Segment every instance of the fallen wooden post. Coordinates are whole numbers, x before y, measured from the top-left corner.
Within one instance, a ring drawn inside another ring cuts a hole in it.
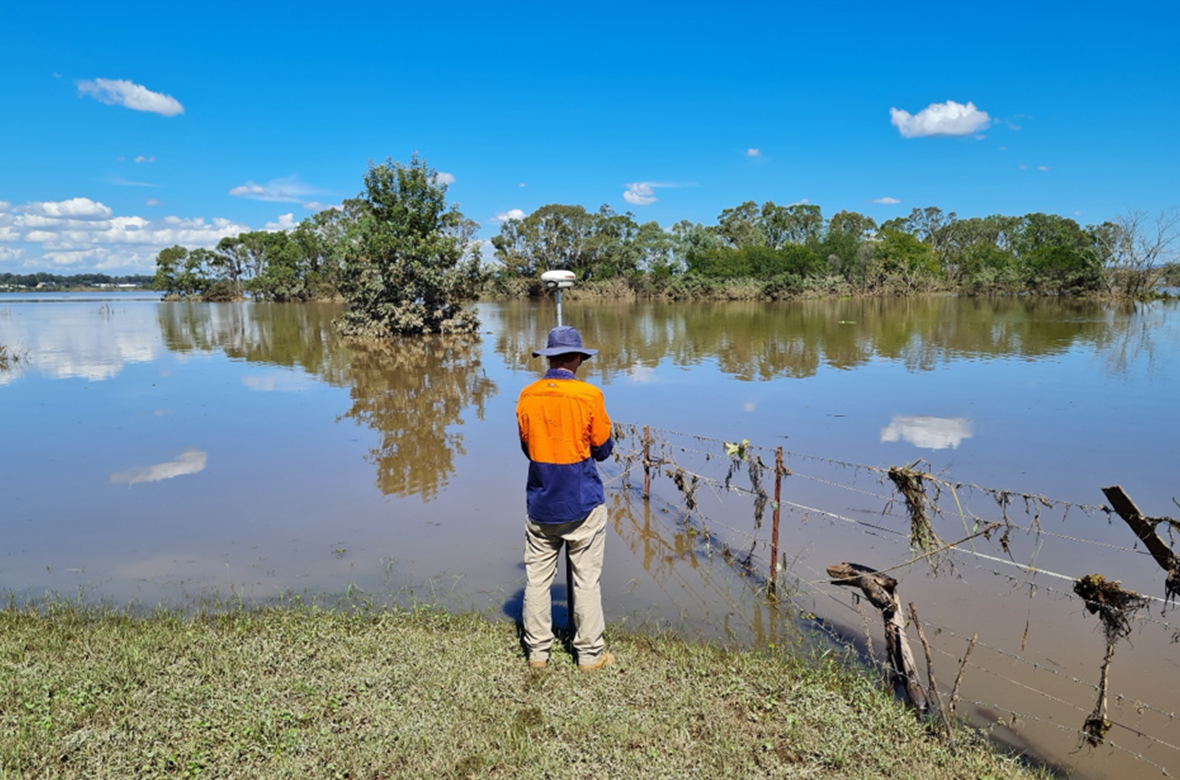
[[[1146,517],[1119,485],[1101,489],[1117,513],[1143,543],[1156,562],[1166,572],[1165,591],[1165,598],[1170,600],[1180,596],[1180,562],[1174,552],[1155,532],[1156,525],[1170,519]]]
[[[930,709],[918,675],[914,657],[905,632],[905,619],[897,592],[897,580],[872,568],[858,564],[845,562],[827,567],[827,573],[833,584],[850,587],[859,587],[871,604],[881,611],[885,628],[886,650],[891,666],[891,681],[895,687],[900,686],[904,689],[909,703],[913,708],[924,714]]]

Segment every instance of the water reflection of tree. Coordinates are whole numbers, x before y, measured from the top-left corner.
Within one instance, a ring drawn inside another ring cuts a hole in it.
[[[1099,343],[1121,324],[1103,316],[1102,304],[1073,301],[936,297],[872,298],[838,300],[807,300],[772,304],[746,303],[689,304],[578,302],[565,305],[565,321],[581,329],[585,343],[602,351],[587,367],[590,376],[604,382],[639,365],[653,367],[663,360],[687,367],[711,359],[722,372],[743,380],[765,380],[780,376],[805,377],[814,375],[822,364],[835,368],[853,368],[877,358],[901,361],[912,371],[926,371],[956,359],[1018,356],[1032,358],[1063,353],[1078,343]],[[505,323],[497,338],[496,349],[510,365],[523,368],[553,322],[553,312],[544,305],[509,303],[502,310]]]
[[[425,502],[435,497],[455,470],[454,458],[465,454],[463,435],[451,427],[462,424],[461,413],[470,405],[482,421],[486,402],[497,393],[497,388],[480,366],[480,342],[472,337],[423,336],[349,343],[348,348],[352,406],[342,417],[371,428],[378,433],[379,441],[368,457],[377,467],[377,485],[385,495],[420,495]]]
[[[222,350],[227,356],[251,362],[287,367],[298,367],[335,385],[345,384],[346,356],[336,347],[338,340],[331,320],[341,311],[337,304],[263,304],[241,303],[210,304],[193,302],[162,303],[158,308],[158,317],[164,342],[171,351],[180,353]]]
[[[370,451],[369,460],[377,466],[377,485],[386,495],[421,495],[425,501],[434,498],[455,470],[454,457],[464,455],[463,435],[450,427],[462,424],[461,412],[471,405],[482,420],[485,404],[498,390],[480,366],[480,343],[470,337],[426,337],[372,341],[340,341],[331,320],[340,312],[340,306],[309,304],[210,304],[181,302],[160,305],[158,316],[165,344],[174,352],[222,350],[229,357],[261,364],[298,368],[336,386],[351,386],[352,407],[341,416],[372,428],[379,436],[379,444]]]

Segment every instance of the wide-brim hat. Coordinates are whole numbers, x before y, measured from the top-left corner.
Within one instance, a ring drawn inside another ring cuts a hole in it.
[[[537,349],[532,352],[533,357],[550,357],[573,353],[580,353],[587,359],[597,354],[598,350],[583,347],[582,340],[579,332],[573,326],[558,326],[549,331],[546,348]]]

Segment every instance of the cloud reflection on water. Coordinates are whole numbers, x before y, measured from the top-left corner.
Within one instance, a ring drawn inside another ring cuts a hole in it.
[[[973,437],[973,422],[967,418],[947,418],[927,416],[906,416],[894,415],[889,425],[881,430],[880,442],[895,442],[903,440],[921,449],[940,450],[948,448],[957,449],[961,441]]]
[[[141,468],[136,468],[119,472],[113,472],[110,476],[110,481],[114,484],[126,484],[130,486],[140,483],[161,481],[179,476],[198,473],[204,470],[207,464],[207,452],[201,451],[194,448],[190,448],[181,453],[175,460]]]

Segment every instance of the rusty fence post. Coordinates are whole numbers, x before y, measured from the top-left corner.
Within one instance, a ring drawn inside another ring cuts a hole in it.
[[[643,453],[644,479],[644,490],[643,497],[648,500],[650,496],[650,446],[651,440],[649,427],[645,425],[644,428]]]
[[[781,483],[783,474],[782,459],[782,446],[776,448],[774,507],[772,524],[769,593],[772,598],[776,595],[778,552],[781,496]]]

